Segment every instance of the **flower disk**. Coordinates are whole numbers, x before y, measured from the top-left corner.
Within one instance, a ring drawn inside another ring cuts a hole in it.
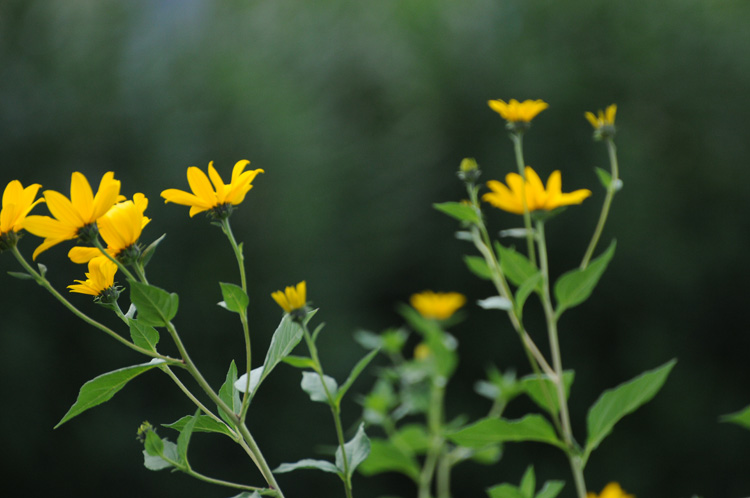
[[[95,296],[99,296],[114,285],[114,276],[117,271],[117,265],[104,256],[100,256],[90,260],[88,266],[89,271],[86,272],[86,281],[76,280],[77,284],[69,285],[70,292],[85,294]]]
[[[187,177],[192,193],[187,192],[177,189],[165,189],[161,194],[166,203],[171,202],[182,205],[190,206],[190,217],[204,211],[220,209],[227,205],[239,205],[244,199],[248,191],[253,187],[252,182],[257,174],[265,172],[261,169],[249,171],[244,171],[245,167],[251,162],[247,160],[241,160],[236,163],[233,169],[231,182],[225,185],[213,165],[213,161],[208,164],[208,176],[198,168],[193,166],[189,167],[187,171]]]
[[[295,286],[297,287],[287,286],[283,292],[279,290],[272,293],[271,296],[276,302],[285,312],[290,313],[296,310],[305,308],[306,302],[306,282],[302,281]]]
[[[519,122],[528,123],[538,114],[550,106],[542,100],[526,100],[522,102],[512,99],[507,103],[499,99],[497,100],[489,100],[488,105],[508,122],[515,123]]]
[[[35,200],[38,191],[42,186],[38,184],[33,184],[23,189],[21,182],[17,180],[13,180],[5,188],[2,199],[2,208],[0,211],[0,236],[12,231],[17,232],[21,230],[28,214],[34,206],[45,200],[41,198]]]
[[[608,483],[599,495],[590,491],[587,495],[587,498],[635,498],[634,495],[627,494],[621,487],[617,482]]]
[[[591,195],[591,191],[587,189],[580,189],[570,193],[561,193],[561,174],[559,170],[554,171],[548,178],[546,190],[537,174],[529,165],[525,169],[525,179],[516,173],[509,173],[506,177],[506,185],[495,180],[488,181],[487,185],[492,192],[483,195],[482,199],[500,209],[516,214],[524,214],[524,199],[529,212],[540,210],[550,211],[563,206],[578,204]]]
[[[42,244],[35,249],[33,256],[34,261],[39,254],[53,246],[65,241],[77,238],[80,230],[93,224],[109,210],[119,198],[120,186],[120,181],[114,179],[114,172],[108,172],[102,178],[96,195],[94,195],[89,183],[83,174],[74,171],[71,180],[71,195],[69,199],[58,192],[51,190],[45,190],[44,197],[49,210],[53,217],[45,216],[28,216],[22,227],[36,236],[45,238]]]
[[[444,320],[450,317],[467,302],[464,295],[455,292],[441,293],[436,293],[432,291],[424,291],[424,292],[413,294],[410,299],[410,303],[424,318],[431,319]]]

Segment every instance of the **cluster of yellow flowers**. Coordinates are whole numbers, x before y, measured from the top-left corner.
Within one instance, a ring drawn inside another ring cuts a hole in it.
[[[4,191],[0,216],[0,250],[15,248],[19,231],[24,230],[45,240],[33,252],[34,261],[44,251],[67,240],[96,245],[100,233],[107,247],[75,246],[67,254],[74,263],[89,264],[85,280],[79,280],[68,288],[73,292],[99,296],[114,285],[114,277],[118,269],[117,262],[131,263],[141,253],[138,244],[143,228],[151,221],[144,214],[149,202],[143,193],[137,193],[129,200],[120,194],[121,182],[115,179],[113,172],[108,172],[102,177],[95,195],[85,175],[76,171],[71,176],[70,198],[54,190],[44,190],[42,198],[35,199],[42,185],[34,184],[24,188],[18,180],[11,181]],[[190,206],[190,216],[203,211],[211,211],[216,218],[226,217],[233,206],[241,203],[252,186],[252,180],[264,170],[243,171],[250,161],[243,160],[235,163],[230,184],[225,184],[210,162],[208,169],[209,177],[196,167],[190,167],[186,175],[193,194],[175,189],[166,189],[161,194],[165,201]],[[30,211],[39,203],[46,203],[51,216],[29,215]]]

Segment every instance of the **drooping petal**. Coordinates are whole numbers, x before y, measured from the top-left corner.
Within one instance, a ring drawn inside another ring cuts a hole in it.
[[[165,203],[170,202],[177,204],[189,206],[199,206],[204,208],[204,210],[211,207],[205,200],[198,197],[193,194],[177,189],[167,189],[161,192],[161,197],[165,198]]]
[[[92,247],[75,246],[68,251],[68,256],[71,261],[78,264],[82,264],[87,263],[94,258],[102,256],[101,252],[98,248]],[[113,255],[109,250],[110,255],[114,257],[114,253]]]

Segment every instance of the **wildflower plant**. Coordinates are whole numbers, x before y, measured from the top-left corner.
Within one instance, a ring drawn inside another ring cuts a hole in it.
[[[413,484],[416,498],[450,498],[453,494],[451,475],[456,466],[472,463],[492,467],[501,460],[504,444],[523,442],[540,443],[557,448],[568,461],[576,497],[630,498],[616,482],[606,486],[600,495],[588,492],[583,472],[591,456],[619,421],[655,396],[675,364],[673,360],[603,393],[588,411],[586,439],[573,434],[568,398],[574,382],[574,371],[564,367],[559,338],[559,320],[567,310],[585,303],[615,255],[615,241],[596,254],[613,198],[621,188],[614,139],[615,106],[584,116],[594,128],[594,139],[606,142],[611,170],[596,170],[606,192],[600,216],[578,266],[561,274],[550,268],[546,224],[567,222],[561,211],[580,205],[593,194],[588,188],[563,188],[563,173],[553,170],[544,184],[536,171],[524,161],[522,139],[536,117],[550,106],[542,101],[493,100],[488,105],[504,119],[514,147],[515,167],[500,180],[480,184],[481,171],[475,159],[463,159],[457,172],[469,199],[434,205],[459,223],[458,237],[470,243],[471,253],[464,258],[469,270],[487,283],[489,296],[476,302],[481,309],[503,311],[525,354],[529,372],[519,377],[512,371],[489,367],[486,378],[475,383],[476,393],[490,403],[485,416],[475,420],[450,414],[445,399],[461,358],[454,326],[466,319],[473,306],[462,292],[421,291],[397,308],[405,323],[378,334],[360,331],[354,337],[368,352],[352,363],[350,374],[341,382],[326,373],[317,343],[324,325],[311,326],[318,311],[310,305],[306,280],[268,293],[266,305],[282,316],[260,366],[253,363],[254,336],[243,247],[235,237],[230,221],[233,211],[242,205],[262,169],[248,170],[249,160],[237,161],[227,184],[211,162],[206,173],[194,166],[187,169],[189,192],[171,187],[160,192],[165,202],[189,207],[189,218],[205,212],[210,223],[220,228],[236,257],[239,283],[219,282],[220,307],[236,316],[245,346],[239,366],[233,358],[220,386],[209,381],[187,351],[191,336],[176,325],[181,303],[179,296],[148,281],[146,268],[165,238],[148,234],[151,218],[145,215],[150,202],[144,192],[125,197],[113,172],[105,172],[95,194],[83,173],[72,173],[69,197],[49,189],[38,199],[39,183],[24,187],[15,179],[5,187],[0,214],[0,252],[12,254],[23,270],[7,272],[13,277],[36,282],[73,314],[118,343],[145,357],[145,361],[104,373],[83,385],[75,401],[56,427],[109,400],[131,380],[152,370],[167,375],[193,406],[189,413],[162,427],[174,431],[175,441],[158,434],[155,426],[146,421],[136,430],[145,467],[154,471],[169,469],[240,493],[235,498],[285,497],[277,476],[307,468],[337,475],[346,498],[354,498],[354,472],[369,476],[391,471],[405,475]],[[333,419],[328,434],[337,447],[331,456],[270,465],[246,423],[254,398],[270,374],[281,364],[300,370],[300,386],[312,402],[327,405]],[[221,435],[239,446],[259,473],[250,483],[232,482],[200,472],[189,459],[190,441],[197,432]],[[68,299],[49,282],[45,264],[31,265],[18,245],[24,230],[44,240],[33,251],[32,260],[58,245],[75,240],[67,255],[73,263],[88,265],[84,277],[67,286],[75,298]],[[518,484],[486,482],[489,498],[556,498],[566,483],[551,479],[538,488],[533,465],[529,465]],[[359,398],[363,411],[359,422],[346,426],[341,402],[378,354],[386,361],[376,371],[372,390]],[[521,238],[525,253],[491,236],[484,209],[498,209],[520,216],[523,226],[500,232]],[[537,344],[541,333],[528,331],[524,311],[529,298],[541,302],[547,345]],[[539,409],[515,420],[504,417],[507,406],[522,395],[531,399]],[[112,312],[112,323],[102,323],[84,310],[83,295]],[[164,354],[159,345],[166,336],[178,353],[174,356]],[[750,426],[746,411],[730,416],[728,420]],[[51,215],[30,214],[45,203]]]

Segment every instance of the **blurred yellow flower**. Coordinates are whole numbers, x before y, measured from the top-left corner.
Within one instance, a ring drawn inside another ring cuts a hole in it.
[[[97,222],[99,231],[107,245],[107,251],[112,257],[116,257],[138,242],[143,228],[150,222],[149,218],[144,216],[144,212],[148,205],[148,199],[141,193],[136,193],[131,200],[126,200],[116,204],[103,216]],[[85,263],[92,259],[102,255],[96,247],[84,247],[76,246],[69,251],[68,256],[75,263]]]
[[[627,494],[620,486],[617,482],[608,483],[599,495],[590,491],[587,495],[587,498],[635,498],[634,495]]]
[[[102,178],[96,195],[94,195],[89,183],[83,174],[74,171],[71,181],[71,195],[70,199],[56,191],[47,190],[43,193],[49,210],[53,217],[45,216],[28,216],[22,227],[35,235],[45,239],[41,245],[36,248],[33,254],[33,259],[47,249],[66,240],[74,239],[80,236],[89,236],[84,229],[88,229],[113,206],[119,197],[120,187],[120,181],[114,179],[114,172],[108,172]]]
[[[2,207],[0,210],[0,236],[11,232],[17,232],[21,230],[28,214],[34,206],[44,201],[43,197],[35,200],[35,198],[41,185],[37,184],[33,184],[24,188],[19,180],[13,180],[5,188],[2,199]]]
[[[614,103],[613,105],[608,106],[605,111],[599,110],[598,112],[598,116],[591,112],[586,112],[585,115],[586,119],[590,122],[595,129],[600,129],[606,126],[614,126],[615,118],[617,107]]]
[[[165,203],[170,202],[191,207],[189,214],[192,218],[195,214],[213,209],[219,217],[223,217],[218,210],[234,205],[239,205],[244,199],[247,192],[254,187],[251,183],[257,174],[265,172],[261,169],[244,172],[244,168],[251,162],[247,160],[241,160],[236,163],[233,169],[231,182],[225,185],[213,165],[213,161],[208,164],[208,176],[198,168],[193,166],[189,167],[187,171],[187,176],[192,194],[178,189],[166,189],[160,195],[165,199]]]
[[[424,318],[442,320],[449,318],[460,308],[466,303],[466,299],[464,295],[454,292],[443,293],[430,291],[424,291],[412,295],[410,299],[410,303]]]
[[[88,270],[85,281],[75,280],[76,284],[70,285],[67,287],[72,292],[96,296],[100,296],[108,289],[114,286],[114,276],[117,271],[117,265],[104,256],[100,256],[90,260],[88,264]]]
[[[416,345],[413,352],[413,358],[416,360],[423,360],[429,357],[432,353],[428,345],[423,342]]]
[[[541,100],[526,100],[522,102],[512,99],[507,103],[500,99],[496,100],[488,100],[489,107],[498,113],[507,121],[513,123],[519,122],[528,123],[538,114],[550,106],[545,102]]]
[[[507,185],[495,180],[488,181],[487,185],[492,192],[487,193],[482,196],[483,200],[500,209],[516,214],[524,214],[523,199],[525,192],[525,200],[528,211],[544,210],[550,211],[562,206],[578,204],[591,195],[591,191],[587,189],[582,189],[569,193],[561,193],[561,174],[559,170],[554,171],[548,178],[546,190],[537,173],[528,165],[525,169],[526,180],[517,173],[509,173],[506,177]]]
[[[295,286],[297,287],[287,286],[283,292],[280,290],[274,292],[270,295],[285,312],[290,313],[296,310],[303,309],[306,304],[306,282],[302,281]]]

